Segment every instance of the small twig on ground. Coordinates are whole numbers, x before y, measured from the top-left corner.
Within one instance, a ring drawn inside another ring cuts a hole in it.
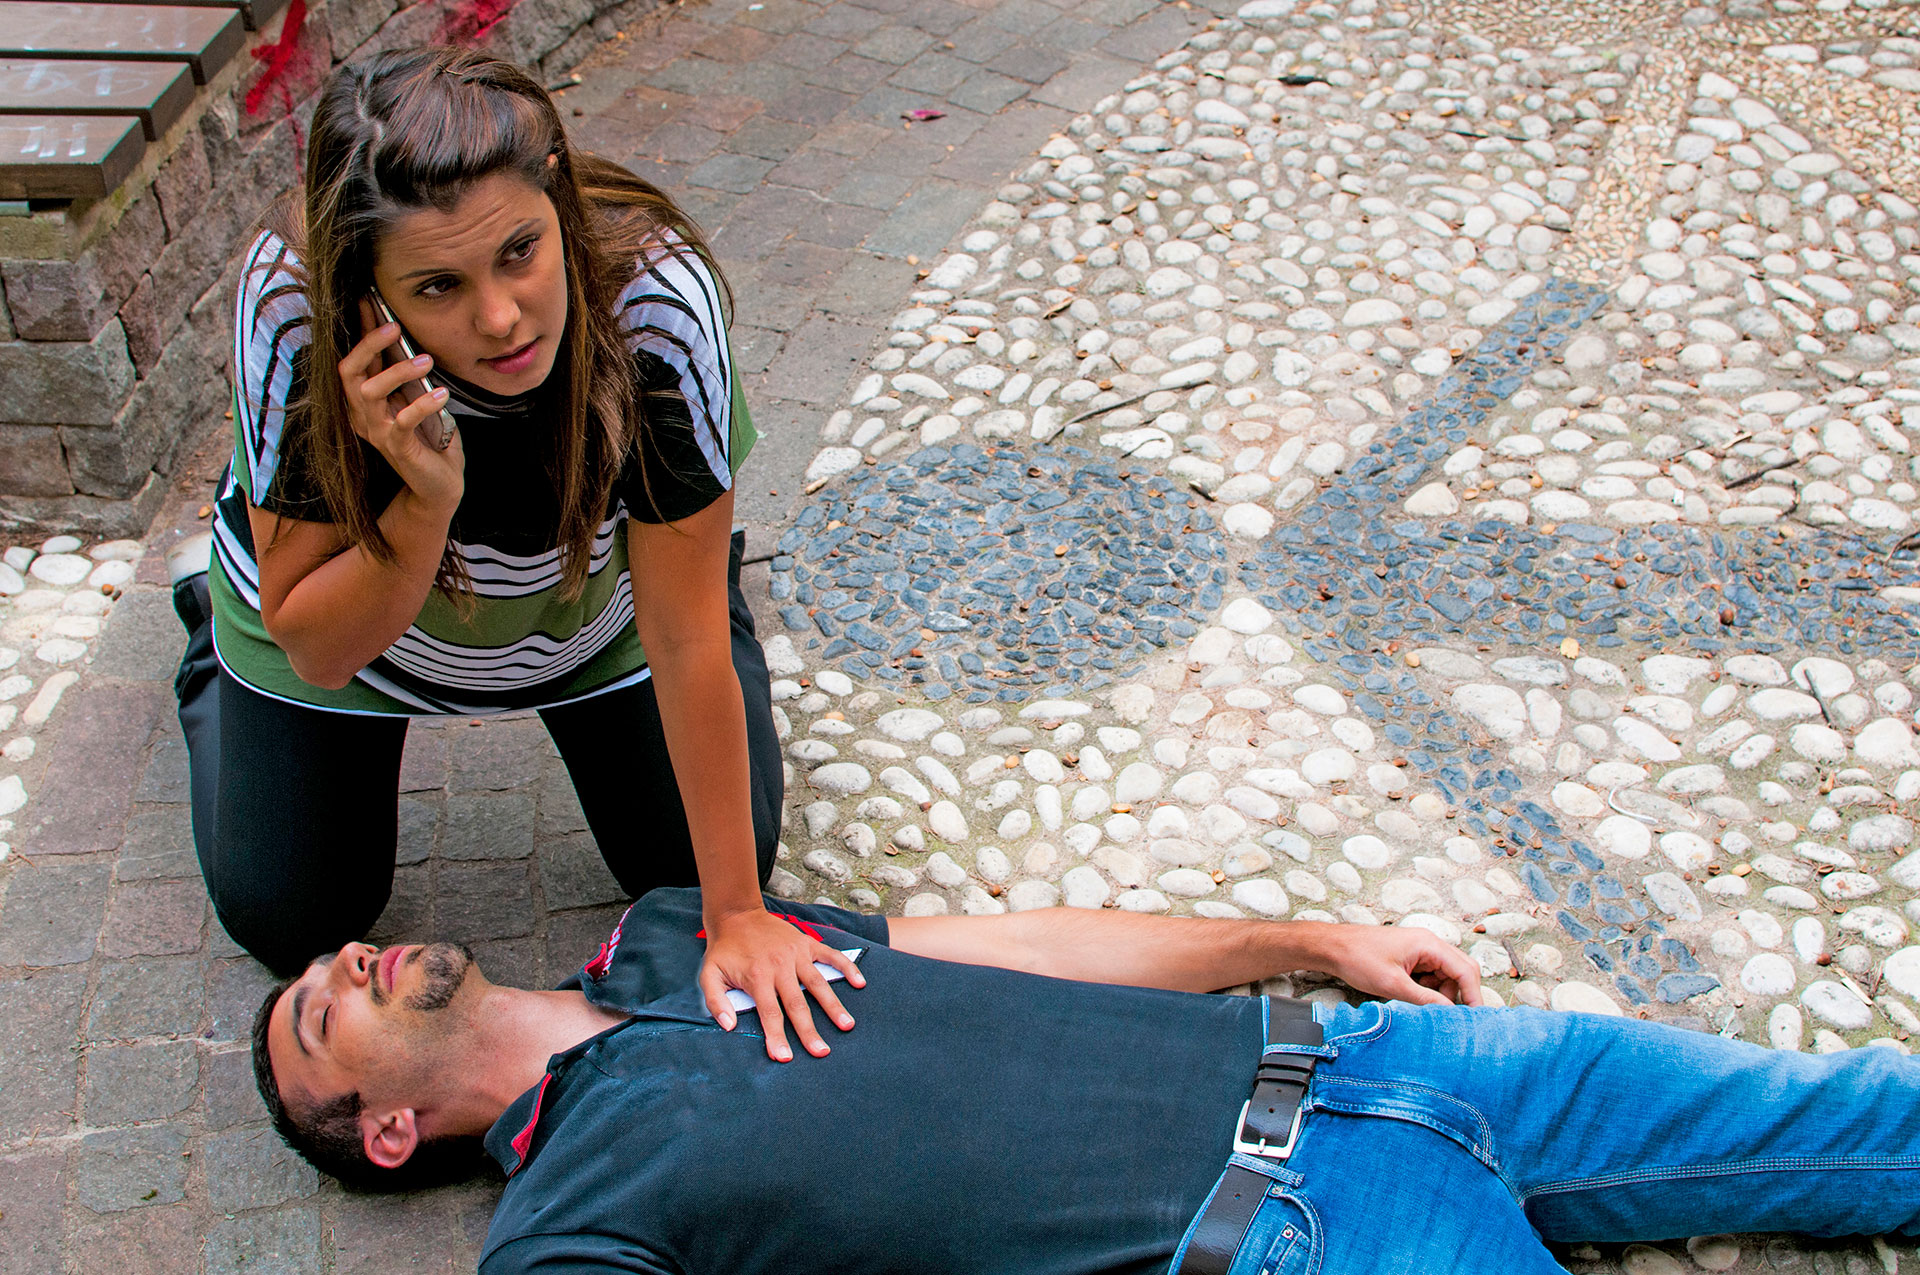
[[[1070,425],[1077,424],[1125,407],[1141,402],[1156,391],[1148,391],[1103,407],[1088,410],[1064,423]]]
[[[1216,502],[1217,498],[1214,494],[1206,490],[1198,483],[1190,480],[1187,485],[1194,492],[1210,502]]]
[[[1920,550],[1920,532],[1915,532],[1894,542],[1887,550],[1886,556],[1889,562],[1903,550],[1914,549]]]
[[[1068,297],[1056,303],[1042,314],[1042,319],[1049,319],[1062,313],[1068,309],[1076,298]]]
[[[1799,458],[1793,457],[1782,461],[1763,466],[1747,474],[1726,483],[1725,487],[1730,490],[1748,485],[1769,473],[1787,468],[1799,463]]]

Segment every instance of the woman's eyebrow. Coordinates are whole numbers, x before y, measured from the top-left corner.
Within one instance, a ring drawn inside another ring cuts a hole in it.
[[[539,228],[541,222],[536,218],[529,218],[505,236],[500,243],[500,250],[504,250],[526,234]],[[403,281],[421,277],[444,274],[459,273],[455,270],[438,266],[430,266],[400,274],[398,278]]]

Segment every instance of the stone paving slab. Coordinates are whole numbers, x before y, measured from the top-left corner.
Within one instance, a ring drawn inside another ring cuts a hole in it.
[[[582,137],[675,191],[710,230],[736,290],[736,352],[764,438],[740,496],[756,549],[782,551],[746,577],[778,683],[792,801],[775,885],[783,893],[911,914],[1068,904],[1424,925],[1469,946],[1501,1000],[1654,1016],[1793,1048],[1908,1047],[1916,1018],[1913,711],[1912,459],[1914,174],[1902,125],[1920,73],[1898,6],[1393,4],[1186,4],[734,0],[678,7],[595,52],[564,97]],[[268,978],[210,920],[191,853],[184,758],[166,696],[178,645],[158,551],[197,526],[224,433],[216,421],[147,545],[46,543],[0,572],[0,1185],[0,1269],[350,1272],[471,1268],[493,1200],[484,1184],[388,1200],[349,1195],[288,1159],[264,1128],[243,1039]],[[495,978],[550,984],[596,948],[622,907],[551,747],[531,717],[416,726],[404,760],[396,889],[374,941],[463,935]],[[1563,1253],[1573,1271],[1894,1271],[1911,1246],[1709,1238]],[[937,552],[974,565],[962,583],[908,559]]]

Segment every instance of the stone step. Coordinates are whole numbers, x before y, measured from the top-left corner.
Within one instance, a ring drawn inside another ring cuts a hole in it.
[[[0,166],[0,199],[102,198],[112,191],[137,164],[145,149],[141,120],[133,116],[0,115],[0,154],[8,157]]]
[[[0,0],[0,57],[90,59],[106,56],[121,60],[186,62],[197,84],[206,84],[240,49],[244,41],[242,17],[235,7],[226,6],[28,3],[22,0]]]
[[[185,113],[195,90],[185,64],[111,61],[38,59],[34,60],[0,60],[0,115],[138,116],[146,141],[156,141]]]

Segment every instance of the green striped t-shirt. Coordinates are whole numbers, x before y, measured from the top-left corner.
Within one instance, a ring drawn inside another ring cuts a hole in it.
[[[409,630],[344,688],[333,691],[303,682],[268,634],[259,611],[259,576],[247,505],[305,520],[325,520],[286,409],[305,393],[310,315],[291,249],[269,231],[250,248],[239,291],[234,330],[235,450],[215,505],[212,583],[215,646],[222,664],[236,679],[269,696],[334,711],[389,715],[473,715],[557,704],[637,683],[649,675],[635,625],[624,522],[676,520],[701,510],[726,491],[757,437],[735,378],[716,281],[700,259],[685,251],[644,260],[619,301],[621,321],[648,397],[646,443],[626,465],[594,542],[589,580],[579,599],[562,600],[556,500],[543,471],[538,430],[553,427],[540,391],[509,400],[441,375],[466,450],[465,489],[449,535],[472,580],[477,602],[469,617],[436,589]],[[398,476],[370,446],[365,450],[376,507],[400,489]]]

